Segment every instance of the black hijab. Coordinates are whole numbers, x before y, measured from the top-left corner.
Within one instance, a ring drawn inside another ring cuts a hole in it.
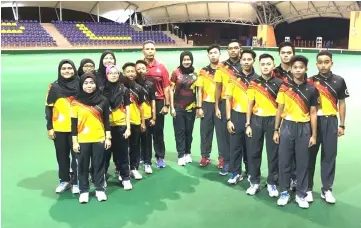
[[[102,77],[103,80],[107,79],[106,78],[106,68],[103,63],[103,61],[106,55],[111,54],[114,59],[114,64],[112,65],[116,65],[116,58],[113,52],[109,50],[107,50],[103,52],[100,58],[99,67],[97,71],[98,75]]]
[[[81,60],[80,65],[78,69],[78,75],[79,77],[84,74],[83,68],[85,64],[89,63],[93,64],[94,67],[95,65],[95,64],[93,60],[88,58],[85,58]]]
[[[47,101],[48,104],[52,104],[56,102],[56,100],[60,98],[64,98],[77,95],[78,94],[79,84],[79,80],[77,76],[77,71],[73,61],[72,61],[68,59],[64,59],[59,63],[58,68],[58,79],[51,84],[51,87],[48,94]],[[61,70],[62,66],[67,63],[70,64],[74,70],[74,74],[71,78],[67,78],[67,79],[62,76],[61,75]]]
[[[98,87],[98,85],[96,81],[96,77],[93,73],[89,72],[84,74],[80,77],[80,83],[78,84],[79,88],[79,93],[77,99],[82,103],[89,106],[93,106],[98,105],[105,99],[107,99],[103,96],[102,96]],[[83,85],[85,81],[88,78],[92,78],[96,84],[96,88],[94,92],[90,94],[85,92],[83,89]]]
[[[107,80],[103,91],[104,96],[109,100],[110,106],[113,110],[119,108],[119,106],[123,104],[124,102],[124,97],[125,89],[123,84],[121,84],[120,79],[120,77],[117,82],[114,82],[114,83]]]
[[[180,71],[184,74],[190,74],[194,72],[193,61],[193,56],[191,52],[189,51],[183,51],[180,56],[180,63],[179,67]],[[185,68],[182,63],[185,56],[189,56],[191,60],[192,63],[191,64],[188,68]]]

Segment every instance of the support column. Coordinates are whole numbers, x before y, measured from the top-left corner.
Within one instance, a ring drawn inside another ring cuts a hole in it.
[[[274,29],[272,26],[268,25],[258,25],[257,28],[257,37],[258,41],[263,41],[260,44],[261,47],[275,47],[277,46],[275,36]]]
[[[361,11],[352,11],[350,14],[350,23],[349,40],[348,49],[351,50],[361,50]]]
[[[97,22],[100,22],[100,17],[99,14],[100,16],[99,2],[97,4]]]
[[[59,4],[60,14],[60,21],[62,21],[62,4],[60,0]]]

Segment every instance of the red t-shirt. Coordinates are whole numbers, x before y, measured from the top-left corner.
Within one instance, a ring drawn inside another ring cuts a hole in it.
[[[146,79],[151,81],[154,83],[156,90],[156,99],[163,99],[165,98],[164,93],[164,88],[170,86],[169,75],[168,71],[167,70],[164,65],[156,60],[153,60],[153,62],[147,66],[147,74],[145,75]]]

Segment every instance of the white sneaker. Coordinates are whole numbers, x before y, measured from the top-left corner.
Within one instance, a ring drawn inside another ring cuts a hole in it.
[[[147,164],[144,165],[144,170],[146,174],[152,174],[153,172],[152,173],[152,169],[151,165]]]
[[[104,191],[96,191],[96,196],[99,202],[104,201],[108,200],[107,199],[107,197]]]
[[[279,206],[283,206],[287,205],[290,199],[290,196],[288,192],[286,191],[285,191],[280,194],[280,198],[278,199],[277,204]]]
[[[142,175],[140,174],[138,170],[131,170],[131,175],[134,179],[139,180],[143,179],[142,178]]]
[[[69,182],[62,182],[57,186],[56,191],[56,193],[60,193],[64,192],[70,188],[71,186]]]
[[[232,174],[231,178],[227,181],[229,185],[230,184],[237,184],[238,182],[243,180],[243,176],[239,174],[235,173],[232,173]]]
[[[321,192],[321,198],[325,200],[327,203],[334,204],[336,203],[336,200],[333,195],[331,191],[329,190],[325,192]]]
[[[89,193],[87,192],[83,193],[81,193],[79,197],[79,203],[88,203],[89,201]]]
[[[279,195],[279,193],[277,189],[276,185],[271,185],[267,184],[267,190],[269,194],[269,195],[271,198],[276,197],[280,196]]]
[[[127,180],[122,182],[123,188],[125,190],[132,190],[132,185],[130,181],[131,180]]]
[[[122,178],[119,174],[118,178],[119,182],[122,182]]]
[[[192,159],[191,154],[185,154],[184,158],[185,160],[186,165],[188,163],[192,163]]]
[[[306,201],[310,203],[314,202],[313,201],[313,195],[312,191],[307,191]]]
[[[251,186],[247,189],[246,194],[250,195],[252,196],[256,194],[260,189],[259,186],[260,188],[259,184],[251,184]]]
[[[178,158],[178,165],[181,166],[185,166],[186,164],[185,157],[180,157],[182,158]]]
[[[302,198],[297,195],[296,196],[296,202],[297,202],[299,207],[302,208],[306,209],[309,208],[309,204],[306,199],[306,197],[304,197]]]
[[[73,185],[72,188],[72,193],[75,194],[79,194],[80,192],[79,186],[77,185]]]

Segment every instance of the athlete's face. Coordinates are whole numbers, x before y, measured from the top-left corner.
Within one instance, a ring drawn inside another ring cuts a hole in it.
[[[74,70],[71,64],[67,63],[64,63],[61,67],[60,72],[61,76],[66,79],[71,78],[74,74]]]
[[[155,49],[155,45],[151,43],[147,43],[149,44],[145,44],[142,51],[145,58],[148,59],[154,59],[155,54],[156,50]]]
[[[240,47],[238,42],[233,42],[229,44],[227,48],[229,57],[233,59],[235,59],[239,58],[240,54]]]
[[[270,58],[262,58],[259,63],[260,67],[261,74],[264,75],[268,76],[271,75],[274,68],[274,61]]]
[[[220,51],[216,48],[214,48],[210,50],[208,54],[209,61],[213,64],[217,64],[219,61],[220,55]]]
[[[280,58],[282,63],[287,64],[289,64],[290,60],[294,55],[292,47],[288,46],[286,46],[282,48],[281,49],[279,53]]]
[[[118,70],[114,67],[112,67],[108,73],[107,76],[108,81],[112,83],[114,83],[118,81],[119,79],[119,74]]]
[[[125,77],[126,77],[131,80],[133,81],[135,79],[136,75],[136,71],[135,67],[131,66],[129,66],[124,69],[124,73]]]
[[[84,73],[92,72],[94,70],[95,66],[91,63],[87,63],[83,65],[83,69]]]
[[[318,69],[321,74],[328,74],[330,71],[333,65],[332,59],[328,56],[326,55],[322,55],[317,58],[317,62],[316,64]]]
[[[143,75],[142,76],[146,74],[147,70],[146,66],[142,63],[138,63],[136,66],[136,71],[139,75]]]
[[[107,54],[104,58],[103,61],[103,65],[106,67],[110,65],[114,65],[115,61],[112,55],[111,54]]]
[[[83,86],[83,91],[87,93],[89,93],[89,94],[94,92],[96,88],[96,85],[93,79],[94,78],[88,78],[84,81]]]
[[[187,56],[184,56],[182,63],[183,67],[187,68],[191,66],[192,64],[191,58],[190,57],[186,55]]]
[[[241,62],[242,68],[246,71],[250,71],[252,69],[254,62],[254,60],[252,54],[248,53],[243,53],[245,54],[242,54],[241,58]]]
[[[307,72],[307,68],[304,63],[300,61],[296,61],[292,66],[291,68],[291,72],[294,78],[295,78],[299,80],[303,79],[306,72]]]

